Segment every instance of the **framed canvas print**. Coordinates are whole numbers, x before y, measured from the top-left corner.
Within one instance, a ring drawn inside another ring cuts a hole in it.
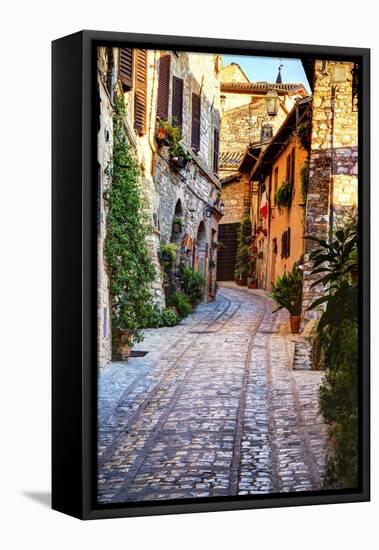
[[[369,497],[369,49],[85,31],[54,41],[53,47],[53,508],[82,519],[364,501]]]

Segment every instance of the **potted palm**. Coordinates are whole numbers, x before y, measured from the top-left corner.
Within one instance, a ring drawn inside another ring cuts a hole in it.
[[[269,296],[276,302],[277,306],[274,312],[284,308],[290,313],[290,324],[292,333],[298,333],[299,331],[301,318],[302,296],[303,275],[297,264],[295,264],[291,272],[285,272],[281,278],[280,275],[272,286],[272,290]]]

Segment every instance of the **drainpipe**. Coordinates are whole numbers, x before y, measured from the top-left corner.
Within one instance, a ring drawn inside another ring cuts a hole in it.
[[[334,168],[335,160],[334,139],[335,117],[335,106],[336,86],[333,86],[331,93],[331,153],[330,174],[329,197],[329,224],[328,239],[330,243],[333,239],[334,210]]]

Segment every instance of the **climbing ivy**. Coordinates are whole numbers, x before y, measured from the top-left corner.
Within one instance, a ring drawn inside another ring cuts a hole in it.
[[[142,340],[142,332],[141,328],[145,323],[145,319],[152,306],[151,284],[155,277],[155,269],[149,257],[146,244],[146,240],[149,230],[147,219],[143,212],[143,203],[139,184],[140,176],[139,166],[128,142],[124,127],[125,109],[123,98],[119,93],[115,93],[115,113],[113,117],[113,158],[107,169],[107,174],[112,183],[103,195],[108,208],[107,217],[107,229],[104,247],[107,269],[110,279],[110,289],[112,300],[112,327],[113,335],[117,336],[121,332],[126,332],[125,340],[129,345]]]
[[[308,192],[309,180],[310,165],[309,161],[309,157],[307,157],[304,161],[300,172],[301,182],[301,188],[302,200],[304,204],[306,204]]]

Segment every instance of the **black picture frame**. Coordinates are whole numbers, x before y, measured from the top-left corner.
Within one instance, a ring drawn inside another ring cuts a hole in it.
[[[367,501],[370,497],[370,203],[370,49],[309,45],[122,33],[85,30],[57,40],[52,43],[53,77],[52,81],[53,111],[52,137],[53,223],[53,248],[52,377],[52,508],[81,519],[114,518],[119,517],[308,505]],[[360,68],[359,134],[360,282],[360,354],[361,376],[359,387],[360,409],[360,485],[357,490],[324,491],[289,495],[284,493],[246,497],[194,499],[190,501],[174,501],[100,506],[96,504],[95,476],[96,470],[96,386],[97,380],[96,357],[96,194],[94,161],[96,157],[96,133],[94,127],[94,104],[96,64],[95,48],[106,44],[136,47],[267,56],[357,60]]]

